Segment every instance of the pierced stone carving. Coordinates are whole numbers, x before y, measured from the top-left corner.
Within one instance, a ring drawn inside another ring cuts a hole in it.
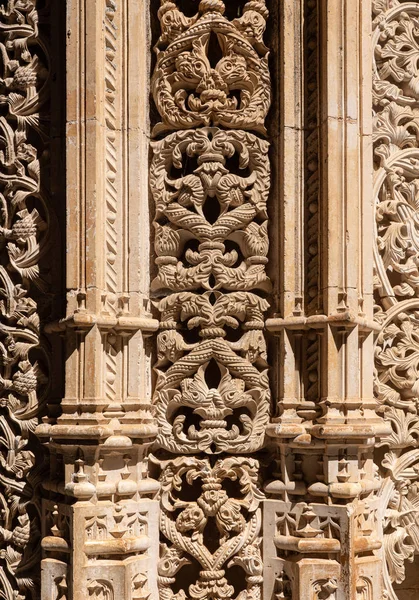
[[[405,560],[413,561],[419,547],[419,522],[418,518],[419,506],[419,488],[417,463],[419,459],[417,450],[413,450],[403,453],[396,449],[387,453],[383,462],[383,467],[387,469],[388,478],[384,480],[381,492],[382,498],[387,508],[384,514],[384,548],[386,557],[387,569],[384,574],[388,589],[394,594],[391,583],[401,583],[405,577]],[[396,597],[390,594],[391,599]]]
[[[264,121],[270,105],[270,79],[268,65],[268,52],[262,40],[268,11],[264,0],[253,0],[245,3],[242,16],[230,22],[224,15],[226,5],[220,0],[202,0],[199,4],[198,13],[192,17],[185,16],[174,0],[161,0],[161,6],[158,12],[161,26],[161,35],[156,45],[157,63],[152,80],[152,88],[154,99],[162,120],[154,129],[154,135],[170,130],[212,125],[220,125],[230,129],[243,129],[264,132]],[[212,50],[213,43],[219,48],[220,58]]]
[[[375,37],[375,47],[374,94],[377,101],[382,104],[384,100],[393,100],[403,106],[417,106],[418,84],[419,33],[418,29],[419,23],[419,8],[416,3],[411,3],[407,6],[402,2],[392,2],[392,8],[385,14],[381,13],[377,20],[377,33]],[[386,4],[383,3],[383,11]]]
[[[263,323],[263,310],[267,302],[249,293],[223,295],[209,292],[202,296],[186,293],[171,295],[159,303],[162,314],[162,330],[158,339],[158,351],[156,400],[160,430],[157,441],[160,445],[172,451],[188,453],[199,451],[212,452],[251,452],[261,447],[269,415],[269,385],[266,366],[266,346],[262,331]],[[176,316],[188,322],[188,327],[200,326],[200,335],[204,340],[188,345],[176,329]],[[238,341],[230,342],[225,339],[224,325],[237,328],[242,320],[245,331]],[[199,425],[188,424],[183,410],[186,406],[192,410],[192,415],[199,417]],[[218,383],[213,387],[214,369],[210,370],[212,361],[218,372]],[[229,424],[227,419],[231,416],[236,417],[236,423]]]
[[[155,399],[160,430],[157,443],[173,452],[253,452],[262,446],[269,413],[269,386],[266,367],[266,345],[263,333],[265,312],[268,307],[267,301],[249,290],[269,291],[271,286],[265,271],[268,247],[266,204],[269,186],[268,144],[250,133],[222,131],[216,128],[206,128],[196,131],[181,131],[153,144],[154,156],[151,167],[151,189],[156,204],[155,239],[158,273],[151,286],[158,294],[168,290],[175,291],[157,303],[161,316],[161,332],[158,336],[157,381]],[[190,331],[199,329],[198,342],[186,342],[186,333],[178,329],[184,323]],[[242,335],[230,340],[226,329],[242,329]],[[238,174],[231,171],[232,159],[238,160]],[[187,174],[191,160],[198,165]],[[186,416],[191,413],[192,423]],[[192,292],[203,290],[200,295]]]
[[[196,15],[186,16],[176,1],[162,0],[158,15],[162,31],[156,46],[157,62],[151,83],[154,100],[162,121],[153,129],[153,135],[168,134],[152,144],[153,156],[150,169],[150,187],[156,208],[154,224],[157,274],[151,284],[160,316],[160,331],[157,337],[157,377],[154,398],[159,429],[156,446],[178,454],[252,453],[263,447],[270,402],[264,320],[269,305],[263,296],[273,288],[266,271],[268,249],[267,202],[270,185],[269,144],[249,131],[265,133],[265,119],[270,103],[270,78],[263,36],[268,11],[264,0],[245,1],[240,14],[230,22],[225,15],[226,5],[220,0],[201,0]],[[179,597],[174,589],[184,567],[197,570],[188,591],[191,598],[230,598],[236,593],[227,573],[232,567],[243,569],[245,577],[243,595],[259,598],[262,574],[259,503],[263,496],[257,489],[258,463],[254,458],[220,457],[216,462],[183,456],[162,463],[160,528],[163,541],[159,572],[160,598],[168,600]],[[197,501],[187,501],[188,487],[201,485]],[[229,492],[231,481],[236,493]]]
[[[152,289],[157,290],[169,289],[173,291],[207,289],[247,290],[254,289],[270,291],[270,284],[265,269],[268,246],[266,204],[269,187],[268,143],[251,134],[242,132],[226,132],[211,127],[195,131],[186,131],[170,135],[162,141],[153,143],[154,157],[151,165],[150,184],[156,206],[155,227],[156,231],[155,244],[159,272],[152,284]],[[229,167],[234,158],[238,163],[238,174],[234,173]],[[226,251],[227,240],[233,247]],[[195,160],[197,164],[195,169],[189,167]],[[199,243],[196,249],[191,245],[193,241]],[[189,168],[193,172],[184,174]]]
[[[232,598],[235,588],[229,583],[228,570],[234,566],[241,568],[246,580],[246,592],[249,597],[258,597],[262,580],[262,562],[259,548],[261,520],[259,504],[264,496],[257,489],[258,463],[255,459],[235,457],[220,459],[212,467],[207,459],[179,457],[164,463],[161,479],[162,493],[161,501],[162,511],[160,521],[161,532],[168,543],[164,543],[162,557],[159,564],[159,587],[162,598],[175,598],[171,588],[180,575],[182,567],[197,562],[200,569],[196,574],[197,579],[189,588],[190,597],[197,600],[204,597],[219,598]],[[212,532],[215,526],[218,532],[219,541],[213,551],[205,541],[207,526]],[[195,502],[184,500],[195,481],[200,487],[200,492]],[[223,485],[226,481],[237,482],[235,488],[237,492],[233,495],[227,492]]]
[[[40,558],[40,512],[39,491],[41,476],[40,454],[32,435],[46,400],[48,389],[49,358],[41,338],[39,309],[36,298],[36,287],[44,293],[48,288],[48,276],[39,266],[51,243],[52,225],[49,205],[42,176],[48,140],[48,129],[41,113],[48,96],[49,75],[48,50],[40,36],[38,24],[40,17],[37,0],[18,1],[10,0],[0,6],[0,105],[2,109],[0,120],[0,243],[2,259],[0,269],[0,499],[2,509],[0,519],[0,587],[2,597],[8,600],[38,597],[37,581]]]

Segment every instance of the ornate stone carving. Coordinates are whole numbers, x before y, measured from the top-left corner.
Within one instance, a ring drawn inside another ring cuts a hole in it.
[[[227,132],[214,128],[206,128],[195,131],[181,131],[153,144],[154,156],[151,167],[151,187],[156,206],[155,239],[158,273],[151,286],[158,294],[170,289],[174,292],[158,302],[161,319],[161,332],[158,337],[157,382],[155,400],[160,428],[158,444],[174,452],[252,452],[261,447],[269,410],[269,388],[267,376],[266,345],[263,334],[264,314],[268,307],[267,301],[249,290],[269,291],[270,283],[265,271],[268,250],[266,203],[269,186],[269,164],[267,156],[268,144],[251,134],[242,132]],[[190,330],[199,329],[200,342],[188,343],[179,327],[183,323]],[[198,163],[190,174],[175,176],[173,171],[184,172],[191,160]],[[242,329],[242,335],[230,340],[226,329]],[[238,160],[239,174],[230,171],[234,157]],[[192,410],[192,417],[198,424],[188,422],[184,409]],[[204,291],[200,295],[185,290]]]
[[[264,123],[270,103],[270,81],[268,65],[268,52],[262,40],[268,11],[264,0],[254,0],[246,2],[241,16],[230,22],[224,15],[225,5],[222,0],[203,0],[199,3],[198,14],[189,18],[181,11],[176,0],[161,0],[161,6],[158,12],[161,26],[161,35],[156,45],[157,63],[152,80],[153,96],[163,122],[154,128],[155,134],[175,129],[187,129],[200,126],[219,125],[227,128],[252,130],[265,132]],[[213,44],[218,48],[218,52],[213,52]]]
[[[234,457],[217,460],[212,468],[208,459],[179,457],[164,463],[160,481],[162,487],[160,528],[164,539],[163,552],[159,565],[159,585],[161,598],[176,598],[172,588],[183,565],[198,563],[200,571],[196,573],[196,582],[189,586],[188,594],[195,600],[206,597],[218,599],[234,597],[234,588],[229,581],[229,569],[235,566],[241,569],[245,578],[244,590],[248,597],[258,597],[262,576],[262,562],[259,548],[261,541],[259,536],[261,527],[259,503],[263,496],[257,488],[258,464],[255,459]],[[187,501],[188,488],[197,484],[201,487],[196,501]],[[214,536],[214,526],[218,532],[219,540],[212,550],[206,541],[207,535]],[[236,482],[237,491],[233,496],[223,487],[226,481]]]
[[[38,597],[38,573],[40,558],[40,505],[39,492],[42,468],[41,454],[34,440],[33,433],[45,404],[48,390],[49,360],[41,334],[36,288],[45,293],[48,289],[48,276],[41,264],[51,242],[52,217],[48,199],[45,190],[44,173],[48,142],[48,127],[41,110],[47,100],[49,79],[48,48],[40,36],[38,4],[36,0],[9,0],[0,6],[0,103],[2,115],[0,119],[0,246],[1,250],[0,285],[0,499],[1,506],[0,529],[0,587],[2,597],[8,600]]]
[[[268,143],[249,133],[241,132],[226,132],[211,127],[194,131],[185,131],[170,135],[161,141],[153,143],[154,157],[151,165],[150,184],[156,206],[155,231],[155,247],[159,272],[152,284],[152,289],[159,290],[169,289],[173,291],[203,289],[247,290],[254,289],[270,291],[270,284],[265,271],[268,247],[266,204],[269,187]],[[191,248],[192,240],[198,242],[197,250]],[[232,249],[226,251],[225,242],[230,242]],[[231,169],[238,163],[237,174]],[[190,167],[196,161],[196,168]]]
[[[419,6],[417,2],[404,3],[397,1],[374,2],[375,25],[374,42],[375,57],[374,70],[374,134],[376,166],[375,183],[377,238],[375,253],[377,302],[376,319],[381,327],[375,346],[375,393],[384,416],[391,425],[391,433],[380,442],[388,449],[381,466],[382,484],[380,491],[380,502],[384,524],[384,544],[386,567],[384,575],[387,597],[396,600],[393,583],[401,583],[405,577],[405,560],[412,561],[419,548],[417,516],[419,500],[417,475],[419,419],[417,381],[418,377],[419,323],[418,301],[419,265],[418,227],[419,137],[418,69],[419,43],[418,29]]]
[[[270,187],[269,144],[253,133],[265,134],[265,120],[271,96],[267,49],[262,40],[268,13],[264,0],[246,1],[233,21],[226,16],[226,5],[220,0],[201,0],[194,15],[185,15],[179,2],[162,0],[158,15],[162,31],[155,48],[158,57],[151,84],[154,100],[161,118],[152,133],[166,136],[152,143],[153,156],[150,168],[150,187],[156,210],[154,245],[157,271],[151,285],[160,318],[160,331],[157,337],[156,383],[154,401],[159,429],[156,446],[177,455],[252,453],[262,448],[269,417],[270,398],[264,320],[269,304],[264,296],[273,289],[266,271],[268,248],[267,200]],[[257,488],[258,462],[253,458],[221,457],[216,460],[180,456],[162,462],[160,529],[163,543],[159,571],[160,598],[168,600],[189,594],[191,598],[231,598],[238,595],[228,572],[240,568],[245,576],[239,596],[260,598],[262,574],[259,503],[263,496]],[[188,591],[175,592],[184,568],[194,571]],[[195,501],[188,500],[189,488],[201,488]]]
[[[171,296],[160,302],[164,330],[159,334],[156,395],[157,412],[160,430],[157,442],[171,451],[189,453],[198,451],[213,452],[251,452],[262,446],[269,413],[269,384],[267,375],[266,347],[261,328],[265,301],[251,294],[240,293],[223,296],[211,293],[201,296],[185,292]],[[176,315],[187,321],[189,326],[198,325],[203,341],[188,345],[176,328]],[[229,342],[224,339],[225,332],[222,326],[226,324],[237,328],[241,319],[245,330],[239,341]],[[198,417],[199,425],[188,423],[184,408],[192,409],[192,415]],[[228,417],[233,417],[234,421],[229,424]],[[246,318],[246,312],[252,314]]]

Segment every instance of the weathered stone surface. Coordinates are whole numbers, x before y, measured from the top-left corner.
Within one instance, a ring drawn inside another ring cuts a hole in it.
[[[418,361],[419,351],[418,188],[419,158],[419,2],[396,0],[143,0],[4,0],[0,2],[0,480],[0,598],[7,600],[225,600],[411,600],[419,588],[414,562],[419,549]]]

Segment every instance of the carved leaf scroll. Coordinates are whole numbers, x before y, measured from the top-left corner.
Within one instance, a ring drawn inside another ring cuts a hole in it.
[[[393,584],[402,582],[405,577],[405,561],[412,561],[419,550],[418,522],[418,441],[419,427],[417,382],[419,363],[418,277],[419,257],[418,228],[419,216],[418,187],[419,175],[419,105],[418,100],[419,84],[419,3],[394,0],[377,0],[373,3],[374,17],[374,131],[376,226],[375,264],[376,270],[376,318],[382,329],[377,338],[375,350],[375,394],[383,414],[391,425],[392,431],[380,444],[389,449],[381,466],[382,485],[380,493],[384,527],[384,547],[386,562],[384,577],[387,597],[396,600]]]
[[[0,488],[0,595],[7,600],[21,600],[37,597],[37,571],[40,559],[40,534],[38,489],[41,481],[41,474],[32,433],[36,425],[48,392],[48,358],[42,342],[38,306],[33,292],[36,287],[44,293],[49,285],[39,266],[49,247],[52,229],[48,199],[45,194],[42,177],[48,133],[42,114],[42,108],[48,98],[49,71],[48,50],[40,35],[39,27],[40,15],[37,0],[10,0],[0,5],[0,212]]]
[[[263,498],[257,487],[258,461],[229,454],[250,454],[262,448],[269,419],[270,401],[266,342],[263,329],[272,285],[266,271],[269,247],[267,203],[270,187],[269,144],[259,136],[264,134],[271,92],[267,49],[263,42],[268,11],[264,0],[242,1],[235,18],[229,19],[228,4],[220,0],[200,0],[193,15],[185,14],[178,0],[159,0],[160,36],[155,47],[157,58],[151,84],[154,101],[161,119],[152,132],[161,138],[151,144],[150,188],[155,207],[154,229],[155,275],[151,285],[160,319],[158,338],[154,401],[159,428],[156,447],[179,457],[162,462],[160,527],[162,543],[159,577],[160,598],[167,600],[231,598],[237,594],[228,574],[231,568],[243,570],[245,582],[237,597],[260,598],[262,577],[259,501]],[[176,592],[186,568],[192,584]],[[217,455],[202,459],[191,455]]]

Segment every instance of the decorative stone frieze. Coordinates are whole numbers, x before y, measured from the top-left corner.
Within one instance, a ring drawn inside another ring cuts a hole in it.
[[[269,389],[266,344],[263,333],[265,312],[269,306],[267,301],[249,290],[269,291],[271,285],[265,270],[268,248],[266,202],[269,189],[269,163],[267,155],[268,144],[249,133],[224,131],[214,128],[205,128],[170,135],[161,141],[153,143],[154,157],[151,166],[150,184],[156,205],[155,239],[158,273],[151,286],[158,294],[169,288],[175,292],[158,301],[161,321],[157,344],[158,353],[156,395],[159,427],[158,444],[173,452],[253,452],[262,446],[269,415]],[[197,167],[192,174],[177,178],[170,176],[174,169],[182,170],[188,159],[197,159]],[[188,343],[179,328],[182,323],[190,330],[199,329],[197,343]],[[236,156],[240,169],[249,171],[245,178],[230,172],[228,166]],[[190,411],[199,418],[199,426],[189,425],[182,408]],[[241,337],[230,340],[225,327],[242,331]],[[213,378],[219,378],[219,383],[213,386]]]

